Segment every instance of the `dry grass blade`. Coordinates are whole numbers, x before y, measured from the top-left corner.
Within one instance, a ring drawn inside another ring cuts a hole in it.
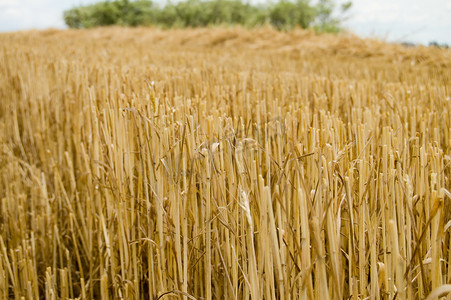
[[[88,30],[51,30],[0,34],[0,231],[0,299],[214,299],[433,299],[450,296],[451,268],[451,89],[451,50],[422,47],[407,47],[345,35],[317,35],[308,31],[281,32],[270,29],[219,28],[174,30],[111,27]]]

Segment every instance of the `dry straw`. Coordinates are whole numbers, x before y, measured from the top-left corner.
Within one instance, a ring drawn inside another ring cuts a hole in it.
[[[451,193],[451,50],[405,47],[348,36],[320,36],[304,31],[282,33],[267,29],[215,29],[169,30],[109,28],[86,31],[23,32],[0,35],[0,299],[172,299],[426,299],[450,299],[451,267]]]

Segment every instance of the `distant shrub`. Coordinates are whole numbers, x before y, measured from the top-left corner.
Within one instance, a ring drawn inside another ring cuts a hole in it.
[[[119,1],[106,1],[97,3],[90,5],[76,7],[64,12],[64,19],[66,24],[71,28],[89,28],[101,26],[116,25],[130,26],[149,25],[155,23],[154,15],[156,11],[156,8],[151,1],[147,0],[129,1],[121,0]]]
[[[64,12],[64,19],[69,28],[90,28],[100,26],[116,25],[129,26],[139,26],[154,25],[166,28],[175,27],[202,27],[218,25],[241,25],[247,27],[254,27],[269,24],[280,30],[289,30],[296,27],[307,28],[311,27],[320,32],[340,32],[341,18],[333,17],[334,5],[330,0],[321,0],[315,5],[310,4],[310,0],[283,0],[272,4],[256,5],[245,3],[240,0],[190,0],[162,5],[155,5],[152,1],[146,0],[131,1],[127,0],[116,0],[99,2],[95,4],[75,7]],[[351,6],[350,2],[342,7],[342,14]]]
[[[157,21],[156,25],[160,24],[166,27],[203,27],[211,25],[221,25],[225,24],[234,25],[252,25],[250,21],[254,18],[250,17],[259,13],[259,9],[255,7],[237,0],[219,0],[211,1],[189,0],[184,2],[180,2],[176,4],[169,4],[163,7],[157,14]]]
[[[316,15],[315,7],[311,6],[308,0],[298,0],[294,2],[286,0],[282,0],[273,6],[269,9],[269,19],[271,24],[278,29],[291,29],[295,27],[308,28],[315,19]]]
[[[435,41],[431,41],[430,43],[429,41],[429,47],[433,47],[440,48],[448,49],[449,47],[449,45],[445,43],[441,44]]]

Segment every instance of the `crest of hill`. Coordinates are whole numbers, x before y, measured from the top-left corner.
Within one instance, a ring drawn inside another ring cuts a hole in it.
[[[447,68],[451,68],[451,49],[443,49],[431,47],[419,46],[410,47],[400,44],[387,43],[381,40],[359,37],[350,33],[336,35],[332,34],[318,34],[311,30],[296,29],[288,32],[282,32],[269,27],[250,29],[245,29],[240,27],[220,28],[171,29],[167,30],[152,28],[105,27],[86,30],[64,30],[26,31],[3,34],[15,39],[26,36],[28,40],[38,39],[69,38],[73,40],[73,44],[93,39],[98,45],[107,44],[134,45],[139,46],[170,49],[226,48],[237,50],[272,51],[270,52],[290,53],[296,55],[309,55],[334,56],[342,58],[362,59],[397,63],[406,62],[413,65],[420,64]]]

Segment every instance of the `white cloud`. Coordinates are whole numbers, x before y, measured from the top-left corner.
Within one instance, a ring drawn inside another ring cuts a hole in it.
[[[14,17],[18,17],[22,15],[22,11],[17,8],[13,7],[8,7],[10,8],[6,8],[3,13],[5,15],[14,18]]]
[[[350,20],[346,22],[347,27],[358,34],[366,36],[374,36],[394,41],[405,40],[422,43],[426,44],[433,40],[443,43],[451,44],[451,19],[449,16],[451,8],[451,2],[448,0],[431,0],[427,1],[417,0],[380,0],[376,1],[358,0],[353,0],[353,5],[351,13],[352,16]]]
[[[62,17],[63,11],[77,5],[93,2],[96,0],[68,0],[64,1],[52,0],[0,0],[0,31],[12,31],[28,29],[44,29],[52,27],[61,28],[66,28]]]
[[[0,0],[0,7],[11,5],[18,3],[18,0]]]

